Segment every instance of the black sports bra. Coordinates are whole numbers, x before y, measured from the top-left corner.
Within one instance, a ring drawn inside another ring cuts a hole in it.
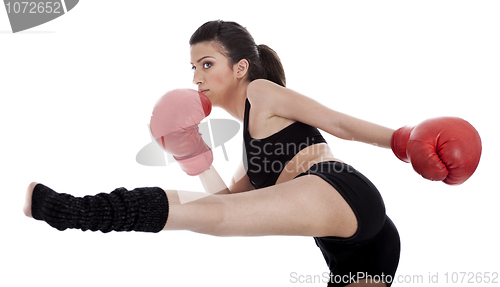
[[[327,143],[317,128],[297,121],[293,123],[276,133],[263,139],[255,139],[251,137],[248,130],[250,103],[246,98],[244,121],[243,135],[244,139],[243,154],[243,160],[244,166],[251,183],[256,189],[270,186],[275,184],[282,171],[290,160],[302,149],[317,143]]]

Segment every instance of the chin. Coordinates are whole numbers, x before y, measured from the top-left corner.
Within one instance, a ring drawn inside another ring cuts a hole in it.
[[[218,102],[216,98],[214,97],[213,96],[211,93],[207,93],[209,94],[205,94],[210,101],[212,105],[212,106],[216,107],[218,106]]]

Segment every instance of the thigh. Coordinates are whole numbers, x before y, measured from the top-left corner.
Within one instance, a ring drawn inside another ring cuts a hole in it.
[[[225,236],[253,236],[276,235],[294,235],[319,237],[326,236],[349,237],[357,231],[357,222],[355,214],[347,203],[334,187],[318,176],[312,175],[306,175],[284,183],[265,188],[237,194],[223,195],[218,195],[224,207],[223,219],[215,231],[216,235]]]

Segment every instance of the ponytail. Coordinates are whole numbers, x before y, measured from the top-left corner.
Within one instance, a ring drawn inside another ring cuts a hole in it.
[[[263,69],[263,77],[268,80],[280,85],[284,87],[286,86],[286,80],[284,70],[280,59],[276,52],[272,49],[266,45],[258,45],[258,48],[261,65]]]

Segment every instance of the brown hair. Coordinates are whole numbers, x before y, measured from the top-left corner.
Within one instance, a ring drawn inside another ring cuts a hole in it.
[[[220,44],[221,53],[225,55],[230,61],[231,66],[243,59],[245,59],[249,62],[248,79],[250,81],[257,79],[266,79],[282,86],[286,86],[286,80],[284,70],[279,57],[276,52],[266,45],[256,45],[254,40],[247,29],[236,23],[219,20],[215,21],[209,21],[198,28],[191,37],[189,43],[191,46],[206,41],[214,41]]]

